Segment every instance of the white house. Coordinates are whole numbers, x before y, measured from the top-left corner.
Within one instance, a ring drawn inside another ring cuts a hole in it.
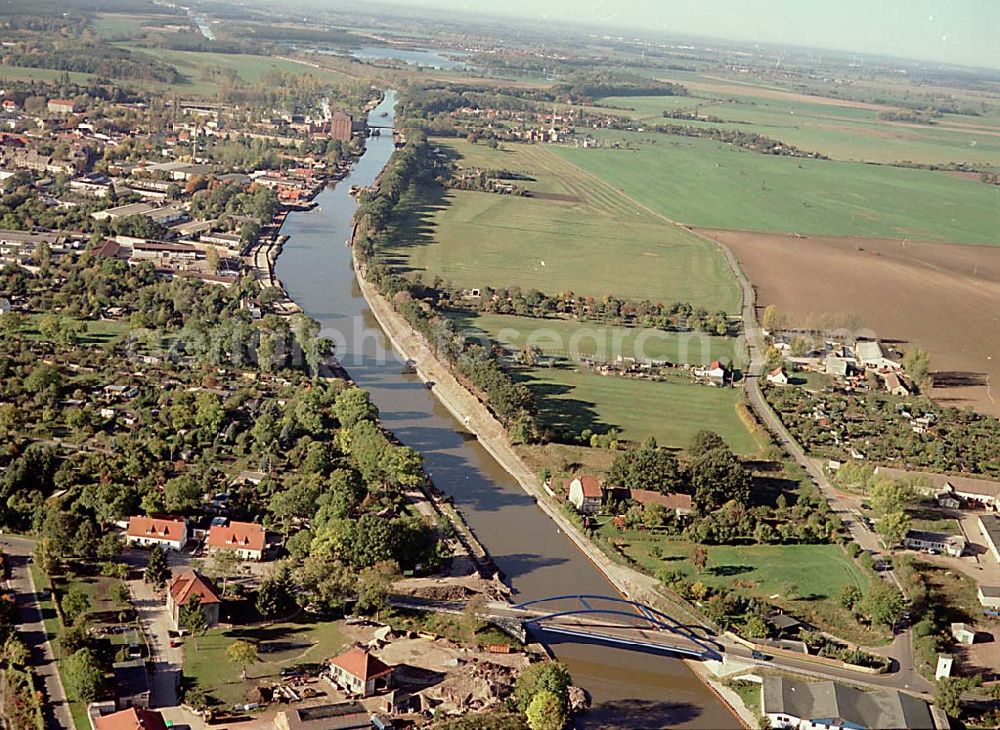
[[[902,543],[904,547],[915,550],[928,550],[949,555],[953,557],[961,557],[967,544],[963,537],[954,535],[918,530],[909,530],[903,539]]]
[[[187,540],[187,526],[184,518],[153,518],[142,516],[130,516],[126,536],[127,544],[131,546],[150,547],[158,545],[165,549],[177,551],[182,550]]]
[[[602,505],[602,498],[603,494],[599,480],[595,477],[590,475],[581,475],[574,478],[569,485],[568,499],[581,514],[592,514],[598,512]]]
[[[767,382],[776,385],[787,385],[789,381],[787,374],[783,366],[769,372],[767,376]]]
[[[355,646],[328,661],[330,677],[335,684],[358,696],[367,697],[382,689],[386,689],[390,686],[393,669],[361,646]]]
[[[971,625],[964,623],[952,623],[950,626],[950,631],[954,640],[962,644],[971,644],[975,643],[976,637],[976,633]]]
[[[697,377],[709,378],[713,384],[720,385],[724,385],[727,373],[725,368],[719,360],[714,360],[706,367],[693,369],[693,374]]]
[[[263,557],[263,553],[265,545],[265,532],[262,526],[252,523],[232,521],[227,525],[214,525],[210,527],[206,545],[210,551],[228,550],[234,552],[239,559],[260,561]]]
[[[950,654],[939,654],[938,658],[935,676],[935,680],[951,676],[954,663],[954,657]]]

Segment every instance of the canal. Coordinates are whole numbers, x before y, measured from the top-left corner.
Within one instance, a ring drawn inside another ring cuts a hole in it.
[[[614,594],[614,589],[599,570],[562,534],[512,477],[508,475],[414,375],[402,375],[402,363],[384,337],[357,286],[351,266],[351,251],[347,246],[355,204],[348,191],[352,185],[370,186],[391,155],[394,143],[390,133],[368,139],[367,151],[346,179],[319,194],[315,210],[289,215],[282,232],[290,236],[278,261],[276,273],[295,302],[322,324],[323,334],[336,341],[338,358],[357,383],[368,391],[380,410],[383,423],[408,445],[422,453],[435,484],[450,495],[506,577],[517,596],[527,599],[573,593]],[[680,659],[546,637],[546,642],[569,667],[576,682],[591,693],[595,707],[577,722],[580,728],[649,728],[666,727],[717,728],[740,727],[733,716]],[[371,125],[391,127],[396,96],[390,91],[381,105],[370,114]]]

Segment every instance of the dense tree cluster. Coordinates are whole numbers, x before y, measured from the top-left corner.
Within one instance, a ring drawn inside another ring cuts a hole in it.
[[[7,65],[81,72],[101,77],[140,81],[155,81],[169,84],[176,83],[180,78],[178,71],[173,67],[150,56],[131,52],[127,49],[96,40],[65,40],[48,42],[39,36],[34,36],[29,40],[4,46],[0,53],[0,64]]]
[[[687,96],[688,90],[681,84],[655,80],[647,76],[613,69],[592,69],[571,74],[566,80],[556,84],[552,91],[556,94],[568,96],[571,101],[587,101],[609,96]]]
[[[45,201],[34,186],[34,177],[31,173],[21,172],[4,181],[0,201],[0,228],[12,230],[32,230],[36,228],[89,231],[94,223],[90,217],[91,213],[109,207],[110,201],[92,200],[82,201],[80,205],[70,206],[47,205]]]
[[[659,448],[654,439],[650,438],[640,448],[617,452],[607,478],[609,484],[630,489],[640,489],[661,492],[679,492],[691,494],[701,512],[710,512],[731,501],[746,506],[751,500],[751,473],[719,436],[704,431],[697,436],[688,451],[690,461],[682,465],[670,451]]]
[[[605,481],[610,487],[691,494],[700,515],[681,524],[660,505],[623,503],[609,505],[618,512],[617,523],[624,530],[651,530],[667,533],[681,533],[690,540],[704,545],[827,543],[837,536],[841,524],[822,497],[801,487],[791,505],[787,496],[781,495],[772,503],[766,503],[752,491],[753,478],[751,472],[728,448],[718,435],[707,430],[696,435],[688,449],[688,459],[682,462],[669,451],[658,448],[652,439],[637,449],[618,451]]]
[[[191,200],[191,214],[195,217],[206,219],[249,217],[259,221],[269,221],[277,211],[279,206],[277,196],[272,189],[262,186],[252,186],[246,190],[239,184],[222,184],[214,180],[204,180],[204,188],[194,193]]]
[[[292,565],[264,583],[259,609],[277,615],[288,607],[288,597],[331,610],[358,599],[360,586],[367,586],[365,605],[376,605],[387,574],[436,567],[439,561],[437,530],[407,509],[404,492],[425,484],[420,454],[396,443],[377,426],[378,411],[362,390],[315,377],[328,349],[315,322],[305,317],[249,319],[239,301],[253,292],[213,287],[186,280],[161,280],[149,269],[83,255],[31,274],[11,267],[0,272],[0,295],[18,301],[22,312],[0,314],[0,524],[36,534],[40,539],[39,564],[55,570],[62,561],[110,559],[119,547],[108,540],[112,524],[132,514],[203,514],[217,494],[228,492],[227,514],[234,519],[258,521],[287,535]],[[90,322],[112,305],[130,312],[132,331],[109,345],[82,341]],[[128,412],[142,427],[129,428],[117,417],[105,417],[108,385],[120,386],[130,394],[112,410]],[[265,472],[264,481],[230,485],[223,463]],[[70,593],[61,604],[67,617],[84,613],[78,598]],[[154,550],[147,575],[162,583],[168,576],[165,561],[158,573]],[[149,356],[138,372],[122,368],[122,361]],[[60,314],[24,314],[43,310]],[[61,489],[58,503],[49,498]]]
[[[700,127],[665,123],[656,123],[648,126],[646,130],[671,135],[693,137],[713,140],[763,154],[816,159],[828,159],[827,155],[817,152],[805,151],[795,146],[759,133],[737,128]]]

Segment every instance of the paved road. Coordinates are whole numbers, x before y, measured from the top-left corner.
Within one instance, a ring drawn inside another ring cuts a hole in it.
[[[140,578],[128,580],[128,584],[139,621],[147,638],[149,650],[149,662],[152,667],[151,683],[151,707],[171,707],[178,703],[177,687],[183,662],[182,649],[169,646],[169,633],[170,627],[169,616],[163,599],[155,594],[151,586]]]
[[[863,523],[851,499],[840,493],[829,480],[821,467],[809,456],[780,419],[765,398],[761,388],[761,381],[766,359],[766,341],[756,316],[756,292],[732,251],[722,244],[685,227],[690,232],[714,243],[721,248],[742,289],[743,297],[742,316],[750,361],[744,382],[749,402],[758,418],[776,438],[779,444],[807,473],[827,501],[832,511],[838,515],[856,543],[863,549],[878,555],[882,549],[878,536]],[[892,674],[895,687],[924,692],[930,692],[933,686],[915,669],[911,629],[907,625],[898,630],[891,645],[879,653],[895,660],[898,669]],[[881,578],[902,590],[901,584],[893,571],[887,570],[880,573]]]
[[[147,638],[149,653],[149,663],[152,668],[150,706],[159,710],[167,720],[172,721],[174,727],[205,728],[201,719],[184,710],[179,704],[178,688],[183,668],[183,648],[170,646],[170,632],[172,627],[164,598],[156,593],[151,586],[144,582],[139,567],[144,566],[148,553],[137,550],[127,550],[122,557],[132,568],[128,584],[139,621]],[[168,558],[175,572],[184,565],[174,560],[175,556],[169,554]]]
[[[67,730],[73,730],[74,726],[67,699],[57,668],[52,647],[44,628],[39,599],[27,561],[34,546],[34,540],[5,536],[0,539],[0,547],[9,558],[11,573],[8,583],[15,596],[17,609],[17,624],[20,637],[30,649],[33,668],[44,686],[46,727]]]

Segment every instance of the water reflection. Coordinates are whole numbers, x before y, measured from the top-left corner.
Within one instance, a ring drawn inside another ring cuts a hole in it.
[[[610,584],[471,435],[467,433],[415,375],[402,375],[402,364],[380,332],[357,339],[355,328],[344,323],[364,322],[357,330],[376,330],[376,324],[354,281],[349,250],[344,243],[350,235],[354,201],[347,192],[351,185],[370,185],[392,152],[392,141],[389,135],[369,140],[367,153],[347,179],[320,194],[316,211],[291,215],[283,232],[292,236],[278,261],[277,273],[292,297],[325,328],[338,328],[344,339],[338,353],[357,383],[370,391],[385,424],[404,442],[424,454],[427,469],[439,488],[453,496],[477,536],[483,541],[518,596],[533,598],[572,593],[613,594]],[[678,726],[710,728],[739,727],[732,716],[680,661],[671,657],[638,653],[583,642],[554,639],[550,643],[560,658],[568,663],[575,679],[591,693],[597,708],[579,721],[581,727],[624,728]],[[391,110],[392,94],[374,113],[380,124],[390,123],[380,113]]]

